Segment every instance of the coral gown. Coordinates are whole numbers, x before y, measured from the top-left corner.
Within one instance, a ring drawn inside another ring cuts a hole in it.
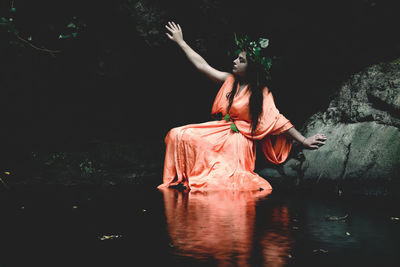
[[[166,149],[163,177],[163,184],[159,185],[159,189],[181,185],[193,191],[228,190],[246,191],[251,190],[272,190],[271,184],[254,172],[256,155],[256,140],[260,140],[264,154],[269,161],[276,164],[284,162],[289,154],[292,144],[282,133],[294,126],[284,117],[275,106],[272,94],[266,86],[263,91],[263,110],[261,114],[259,123],[252,137],[251,134],[251,118],[248,105],[251,93],[246,86],[242,91],[235,95],[232,105],[229,111],[230,121],[224,119],[197,124],[191,124],[171,129],[165,137]],[[235,79],[231,73],[222,85],[213,103],[212,114],[219,114],[226,115],[229,102],[226,96],[232,89]],[[271,135],[275,136],[275,142],[271,142]],[[231,129],[233,123],[238,132]]]

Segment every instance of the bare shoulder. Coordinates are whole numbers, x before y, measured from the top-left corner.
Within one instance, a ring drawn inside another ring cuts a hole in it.
[[[210,78],[213,81],[219,84],[223,83],[231,74],[232,73],[220,71],[214,68],[207,64],[207,65],[203,67],[200,71]]]

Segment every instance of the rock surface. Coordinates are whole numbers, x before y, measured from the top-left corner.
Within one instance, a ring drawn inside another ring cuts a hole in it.
[[[297,149],[286,163],[281,166],[282,178],[297,180],[302,186],[329,184],[328,189],[333,192],[367,195],[399,195],[397,191],[400,180],[400,86],[400,60],[372,66],[361,72],[354,75],[344,83],[325,111],[317,113],[310,117],[301,130],[305,136],[311,136],[318,133],[324,133],[328,138],[325,145],[316,150],[305,150]],[[262,176],[269,171],[264,170],[260,172]]]

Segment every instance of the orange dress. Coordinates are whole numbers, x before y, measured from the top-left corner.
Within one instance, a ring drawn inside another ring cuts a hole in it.
[[[247,191],[264,189],[271,190],[271,185],[263,178],[254,172],[256,155],[255,140],[261,140],[262,149],[267,159],[273,163],[278,164],[285,161],[290,151],[292,143],[282,133],[294,126],[284,117],[275,106],[272,94],[265,86],[263,93],[263,110],[260,116],[261,118],[253,136],[251,134],[251,118],[248,105],[251,93],[247,86],[235,96],[229,112],[231,121],[221,120],[183,126],[171,129],[165,138],[166,148],[163,177],[163,184],[159,185],[159,189],[180,185],[184,186],[192,191],[227,190]],[[229,102],[226,96],[232,89],[235,79],[231,74],[222,85],[213,103],[212,114],[222,113],[224,117],[227,113],[227,109]],[[230,126],[234,123],[239,132],[233,131]],[[270,135],[275,135],[275,143],[271,142]]]

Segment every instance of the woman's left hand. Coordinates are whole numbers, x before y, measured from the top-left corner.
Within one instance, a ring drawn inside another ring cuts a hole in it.
[[[317,149],[321,146],[325,144],[325,142],[327,139],[325,135],[323,134],[317,134],[310,137],[304,139],[302,143],[305,148],[312,149]]]

